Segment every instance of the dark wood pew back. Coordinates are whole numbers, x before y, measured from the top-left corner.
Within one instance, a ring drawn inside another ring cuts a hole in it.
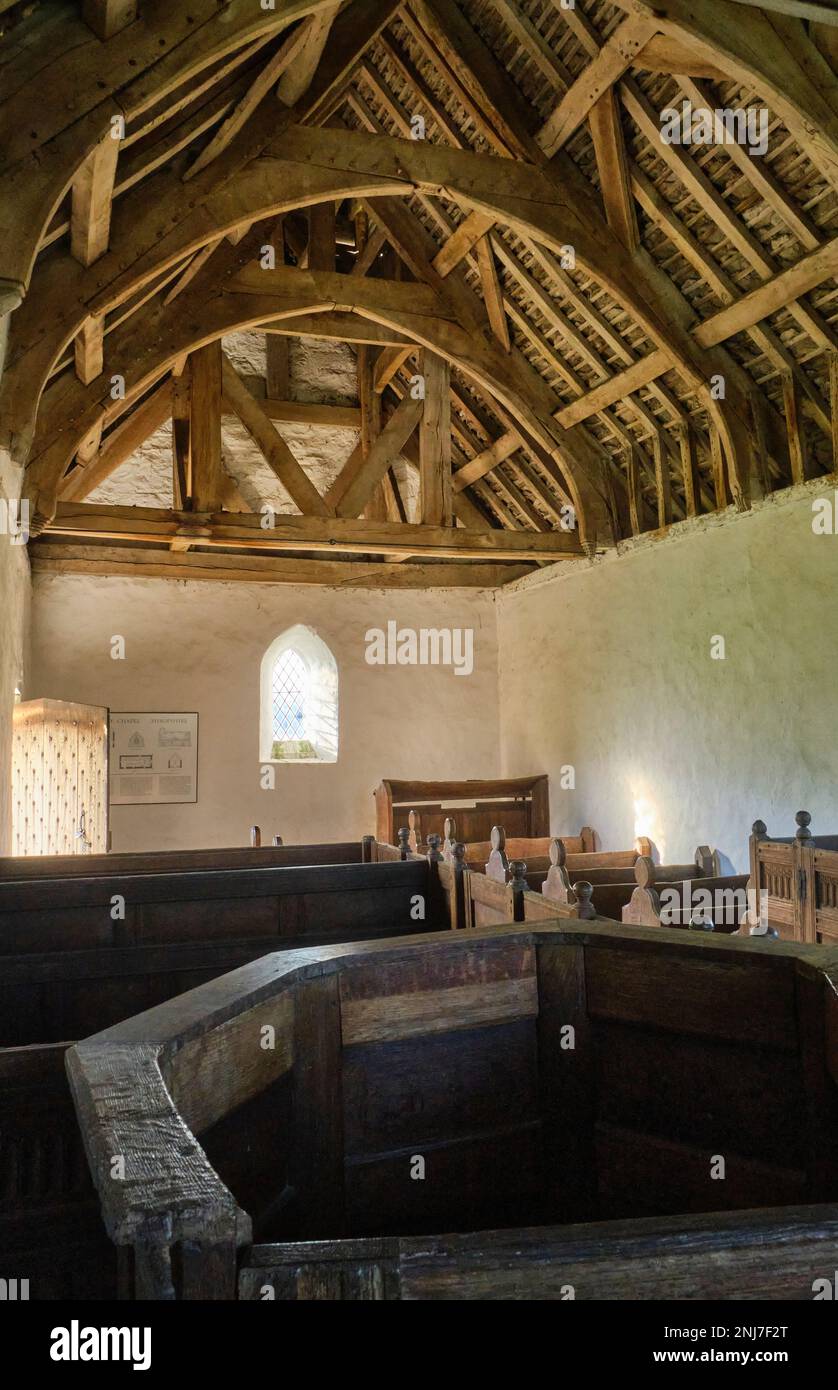
[[[436,865],[419,858],[405,862],[227,871],[0,884],[0,1046],[82,1037],[268,951],[449,929],[449,896]]]
[[[128,852],[82,855],[14,856],[0,858],[0,883],[31,879],[82,877],[105,877],[121,874],[169,873],[248,868],[305,866],[371,862],[375,856],[373,836],[362,841],[302,845],[290,845],[142,852]]]

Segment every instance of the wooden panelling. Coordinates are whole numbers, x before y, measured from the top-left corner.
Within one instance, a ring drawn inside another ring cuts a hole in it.
[[[533,1222],[542,1200],[543,1172],[540,1126],[536,1122],[516,1129],[473,1136],[435,1146],[411,1146],[403,1152],[347,1165],[346,1182],[349,1228],[352,1235],[406,1233],[480,1229]],[[413,1180],[410,1175],[412,1158],[418,1154],[425,1158],[425,1180]]]
[[[524,1019],[490,1028],[476,1028],[439,1036],[347,1048],[344,1057],[344,1125],[348,1159],[414,1146],[416,1152],[422,1152],[422,1145],[458,1138],[504,1126],[514,1126],[538,1118],[536,1038],[532,1021]]]
[[[806,1147],[800,1058],[756,1045],[749,1046],[685,1034],[668,1036],[663,1046],[660,1033],[637,1026],[600,1021],[594,1030],[595,1084],[600,1121],[706,1148],[719,1153],[735,1152],[781,1167],[804,1168]]]
[[[344,1044],[417,1036],[530,1016],[538,1010],[535,994],[535,955],[532,947],[504,944],[490,950],[465,951],[441,945],[428,960],[411,959],[381,966],[370,965],[364,972],[348,971],[342,977]]]
[[[432,1242],[399,1241],[399,1297],[410,1300],[565,1300],[684,1300],[751,1299],[812,1301],[813,1271],[831,1270],[831,1256],[823,1257],[838,1242],[838,1209],[800,1207],[729,1215],[653,1219],[439,1237]]]
[[[279,1301],[319,1300],[364,1301],[381,1301],[398,1297],[398,1242],[392,1238],[325,1242],[262,1245],[254,1246],[239,1274],[239,1299],[263,1299],[265,1287],[273,1289],[273,1297]]]
[[[186,1042],[178,1051],[167,1069],[166,1082],[176,1106],[193,1132],[199,1136],[223,1116],[253,1097],[292,1067],[294,1060],[294,1002],[292,996],[282,996],[237,1016],[198,1038]]]
[[[633,950],[608,948],[586,951],[588,1006],[591,1016],[641,1023],[675,1031],[747,1042],[759,1042],[785,1052],[797,1050],[797,1033],[793,974],[786,961],[765,956],[765,961],[694,958],[687,960],[675,953],[641,947]]]
[[[341,1007],[338,978],[333,975],[304,984],[295,993],[295,1060],[293,1086],[293,1117],[289,1182],[296,1195],[299,1223],[309,1238],[342,1235],[345,1227],[345,1208],[343,1186],[344,1121],[342,1101],[341,1030]]]
[[[806,1197],[806,1173],[796,1168],[762,1163],[735,1152],[725,1153],[720,1148],[691,1146],[599,1122],[596,1127],[596,1159],[600,1218],[604,1220],[692,1212],[723,1211],[805,1201]],[[713,1178],[712,1171],[719,1158],[724,1158],[724,1177]]]
[[[594,1218],[597,1208],[593,1131],[596,1097],[594,1078],[594,1040],[587,1007],[585,971],[586,953],[581,945],[542,945],[538,952],[538,1026],[539,1072],[546,1172],[548,1179],[546,1215],[551,1219]]]

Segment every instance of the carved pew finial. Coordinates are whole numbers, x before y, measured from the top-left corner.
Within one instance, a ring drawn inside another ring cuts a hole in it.
[[[411,851],[410,842],[410,829],[407,827],[401,827],[397,833],[401,859],[406,860]]]
[[[516,859],[509,862],[508,881],[515,892],[520,892],[525,890],[527,886],[526,881],[527,866],[525,861]]]
[[[589,881],[579,880],[573,884],[573,889],[578,905],[578,919],[583,920],[590,920],[596,918],[597,913],[592,901],[594,887]]]
[[[257,825],[253,825],[250,830],[250,843],[252,848],[261,848],[261,828]]]
[[[805,811],[800,811],[796,813],[795,820],[798,827],[796,834],[796,839],[801,842],[807,842],[813,839],[809,829],[810,824],[812,819],[811,814]]]
[[[557,837],[550,840],[549,853],[551,866],[542,885],[542,895],[551,901],[568,904],[574,904],[577,900],[571,887],[566,867],[566,851],[563,841]]]
[[[454,820],[450,817],[446,817],[444,821],[443,830],[442,853],[444,859],[449,863],[453,862],[453,853],[456,840],[456,828]]]
[[[438,833],[433,833],[428,836],[427,842],[428,846],[427,858],[431,862],[439,863],[443,861],[443,856],[440,850],[441,838]]]
[[[692,916],[688,925],[689,930],[698,931],[715,932],[715,925],[711,918],[707,917],[703,913],[699,912]]]
[[[505,851],[506,838],[503,827],[494,826],[491,831],[490,839],[491,849],[485,868],[486,876],[502,883],[507,883],[510,866]]]
[[[656,867],[653,860],[650,856],[640,855],[636,861],[634,867],[635,878],[639,887],[646,889],[654,888],[656,880]]]
[[[768,838],[768,834],[767,827],[764,821],[758,819],[754,821],[752,828],[752,835],[758,840],[763,840]]]

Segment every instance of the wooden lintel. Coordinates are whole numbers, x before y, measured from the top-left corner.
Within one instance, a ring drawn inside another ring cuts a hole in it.
[[[35,573],[82,574],[217,582],[280,583],[296,585],[324,585],[335,588],[398,588],[402,589],[495,588],[532,572],[532,564],[429,563],[417,564],[289,559],[272,556],[236,556],[192,551],[181,552],[129,546],[67,545],[42,540],[30,545],[30,560]]]
[[[118,506],[102,506],[60,502],[48,534],[105,542],[121,541],[136,544],[166,544],[188,532],[202,547],[238,550],[391,555],[407,558],[536,562],[583,558],[583,550],[575,531],[490,531],[407,523],[398,521],[276,514],[272,526],[264,528],[263,517],[256,513],[204,512]]]

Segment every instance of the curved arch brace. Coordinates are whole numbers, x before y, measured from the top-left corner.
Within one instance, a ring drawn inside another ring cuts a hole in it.
[[[38,248],[56,209],[84,161],[109,133],[112,115],[134,119],[228,55],[270,37],[298,19],[330,6],[334,0],[280,0],[274,9],[265,9],[251,0],[231,0],[220,14],[217,0],[190,0],[189,5],[172,5],[169,0],[144,0],[139,19],[108,41],[105,63],[102,44],[79,16],[70,14],[50,34],[52,61],[39,69],[0,107],[0,232],[0,278],[28,288]],[[33,112],[37,112],[37,130],[32,133]],[[78,109],[84,101],[92,103],[87,111]],[[8,226],[1,209],[14,218]]]
[[[609,520],[600,489],[602,482],[602,461],[580,427],[565,432],[551,417],[552,394],[545,382],[540,399],[533,401],[510,367],[509,359],[451,317],[451,311],[431,298],[433,312],[412,312],[397,305],[391,308],[364,303],[365,285],[342,275],[287,271],[264,272],[275,288],[273,293],[249,293],[236,287],[247,275],[220,289],[197,277],[190,291],[168,307],[158,303],[145,321],[141,337],[130,320],[111,336],[108,371],[123,375],[126,385],[126,401],[113,402],[101,379],[86,387],[69,373],[46,392],[26,478],[27,492],[33,504],[33,532],[54,514],[59,483],[82,440],[100,423],[110,423],[139,395],[169,370],[177,358],[235,330],[251,328],[273,321],[337,309],[352,312],[401,333],[441,356],[470,376],[487,395],[497,399],[552,457],[562,472],[579,519],[581,538],[588,543],[609,536]],[[420,287],[404,285],[404,301],[421,300]],[[355,292],[358,303],[346,304],[348,292]]]
[[[58,258],[17,314],[0,411],[11,419],[10,451],[23,462],[34,417],[33,395],[40,394],[49,368],[89,314],[104,314],[189,252],[230,231],[292,208],[347,196],[376,197],[443,190],[466,204],[490,213],[514,229],[522,230],[557,252],[569,243],[576,247],[577,263],[605,288],[665,351],[696,391],[707,392],[708,357],[682,324],[668,320],[660,294],[660,280],[649,258],[631,258],[588,198],[580,198],[580,173],[567,174],[445,147],[358,133],[295,126],[230,178],[211,167],[188,190],[170,174],[162,175],[119,209],[124,230],[117,247],[87,272],[66,265],[67,257]],[[294,149],[293,160],[279,150]],[[69,269],[68,284],[60,280]]]

